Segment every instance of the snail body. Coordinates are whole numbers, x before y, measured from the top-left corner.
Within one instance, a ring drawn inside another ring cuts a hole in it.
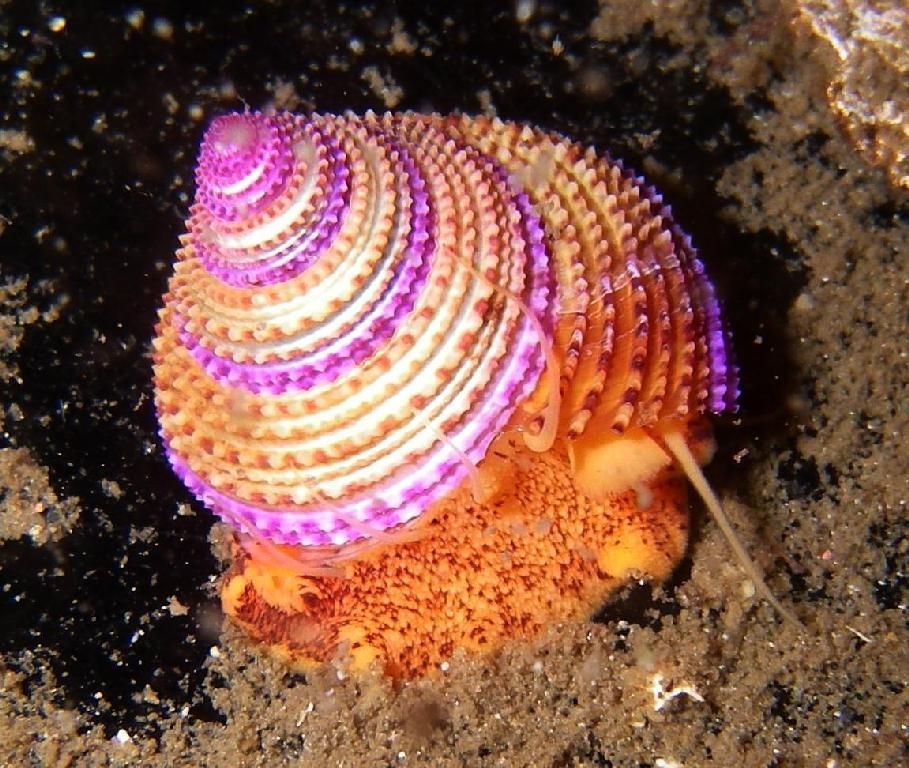
[[[552,133],[495,119],[430,115],[307,115],[244,113],[217,118],[205,134],[197,169],[197,193],[158,324],[154,355],[156,404],[164,446],[174,469],[196,496],[238,532],[236,557],[221,590],[224,610],[256,638],[295,663],[325,661],[344,648],[358,666],[376,661],[394,675],[422,674],[459,649],[490,649],[515,635],[530,636],[550,621],[591,612],[633,572],[664,578],[683,554],[687,539],[685,484],[677,469],[679,453],[690,459],[684,473],[696,475],[713,450],[708,416],[736,409],[737,373],[714,291],[694,250],[657,192],[617,162]]]

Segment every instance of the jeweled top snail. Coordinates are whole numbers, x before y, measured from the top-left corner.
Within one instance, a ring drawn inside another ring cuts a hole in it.
[[[590,612],[633,571],[665,578],[685,549],[687,525],[684,484],[672,469],[678,464],[718,511],[698,467],[712,452],[707,414],[733,410],[739,391],[715,293],[691,245],[656,192],[620,164],[552,133],[499,120],[431,115],[303,115],[248,113],[219,116],[205,134],[196,173],[196,198],[160,316],[154,353],[156,405],[167,456],[191,492],[237,531],[236,558],[221,590],[224,609],[256,638],[297,664],[324,661],[344,650],[358,667],[376,661],[392,675],[421,675],[457,650],[493,649],[513,635],[531,635],[549,621]]]

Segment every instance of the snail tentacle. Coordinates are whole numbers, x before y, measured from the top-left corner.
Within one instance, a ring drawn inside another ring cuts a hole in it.
[[[679,431],[668,431],[656,441],[662,441],[702,500],[722,532],[740,565],[761,595],[778,613],[782,618],[800,629],[805,629],[804,625],[796,615],[782,604],[770,589],[755,562],[748,553],[685,440]]]

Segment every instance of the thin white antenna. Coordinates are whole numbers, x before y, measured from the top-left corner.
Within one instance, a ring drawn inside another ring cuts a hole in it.
[[[670,431],[660,437],[663,442],[703,501],[723,533],[740,564],[766,601],[771,604],[783,618],[801,629],[805,628],[800,620],[776,598],[764,580],[755,563],[747,552],[725,512],[680,432]]]

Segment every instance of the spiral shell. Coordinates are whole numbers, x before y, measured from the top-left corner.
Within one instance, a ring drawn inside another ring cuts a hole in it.
[[[499,435],[518,436],[529,453],[563,452],[580,492],[598,500],[664,468],[669,459],[641,452],[648,469],[610,467],[610,446],[634,442],[627,436],[669,428],[689,433],[698,416],[735,409],[737,377],[714,292],[688,238],[676,227],[659,194],[620,164],[555,134],[495,119],[415,115],[308,115],[243,113],[217,118],[204,137],[196,175],[197,192],[155,339],[155,388],[161,435],[172,466],[194,494],[221,517],[254,540],[292,546],[330,563],[417,526],[459,489],[482,480],[477,473]]]

